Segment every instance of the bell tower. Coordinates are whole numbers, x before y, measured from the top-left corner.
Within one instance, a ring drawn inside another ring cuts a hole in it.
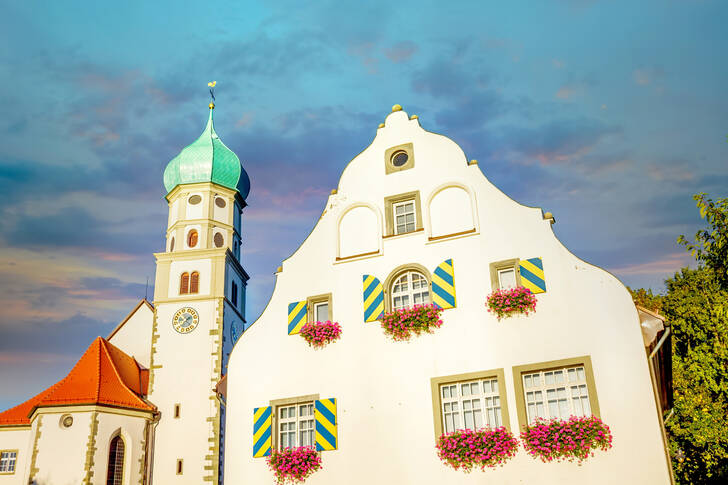
[[[241,216],[250,187],[250,181],[237,156],[219,138],[213,126],[214,103],[210,103],[208,122],[201,136],[169,162],[163,175],[169,212],[166,234],[166,251],[155,254],[157,268],[156,272],[149,400],[157,406],[162,415],[154,433],[153,482],[159,484],[181,484],[222,483],[225,409],[215,393],[215,385],[226,372],[228,358],[234,342],[243,330],[245,310],[245,294],[248,277],[241,264]]]

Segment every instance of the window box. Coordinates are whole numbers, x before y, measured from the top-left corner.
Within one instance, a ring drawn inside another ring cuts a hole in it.
[[[594,455],[594,451],[598,449],[605,451],[612,447],[612,436],[609,427],[601,421],[597,416],[571,416],[566,420],[556,418],[551,420],[546,420],[539,418],[533,423],[525,427],[521,433],[521,440],[526,451],[534,458],[539,458],[545,463],[553,461],[576,461],[580,463]]]
[[[467,473],[475,467],[479,467],[483,472],[487,468],[494,468],[502,465],[515,456],[518,446],[518,441],[504,426],[493,429],[486,428],[475,430],[469,429],[459,430],[440,436],[436,446],[439,458],[447,465],[457,470],[461,469]]]
[[[442,325],[442,321],[439,316],[443,310],[434,306],[433,304],[427,304],[425,305],[415,305],[411,307],[399,309],[383,313],[381,320],[381,326],[385,333],[396,341],[406,341],[410,339],[412,335],[419,335],[424,332],[431,333]]]
[[[271,454],[266,458],[269,468],[274,472],[277,484],[291,483],[292,484],[304,482],[311,474],[320,469],[322,460],[320,453],[316,451],[315,447],[309,446],[302,446],[291,448],[285,448],[281,450],[272,450]]]
[[[494,313],[499,321],[503,318],[507,318],[519,314],[527,315],[535,310],[537,301],[535,295],[532,294],[530,289],[520,286],[512,288],[494,290],[487,298],[486,306],[489,312]]]
[[[314,347],[315,349],[319,349],[340,338],[342,331],[341,327],[338,322],[332,322],[329,320],[324,321],[308,322],[302,327],[299,333],[306,341],[309,345]]]

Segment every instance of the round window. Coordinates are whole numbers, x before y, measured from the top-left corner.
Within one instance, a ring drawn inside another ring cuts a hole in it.
[[[60,423],[63,428],[69,428],[72,426],[73,422],[73,417],[70,415],[63,415],[61,418]]]
[[[392,155],[391,160],[392,165],[396,167],[400,167],[404,166],[407,162],[409,158],[407,152],[403,151],[397,151]]]
[[[216,247],[221,248],[224,244],[224,237],[222,233],[219,232],[214,234],[214,242]]]
[[[220,208],[222,208],[226,207],[226,201],[222,198],[219,197],[215,199],[215,205]]]
[[[200,203],[202,199],[201,196],[197,195],[191,195],[188,200],[189,204],[194,205],[196,205]]]

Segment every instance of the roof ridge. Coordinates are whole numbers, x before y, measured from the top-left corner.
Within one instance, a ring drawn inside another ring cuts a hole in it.
[[[124,380],[119,373],[114,360],[111,356],[109,351],[107,345],[114,345],[109,343],[102,339],[103,343],[104,343],[103,347],[110,362],[117,380],[121,383],[124,388],[129,393],[136,399],[141,401],[143,405],[144,404],[148,404],[141,400],[135,391],[129,388]],[[129,357],[136,363],[136,359],[125,354]],[[122,352],[121,350],[114,346],[118,350]],[[100,391],[100,384],[99,389]],[[98,395],[97,398],[98,401]]]

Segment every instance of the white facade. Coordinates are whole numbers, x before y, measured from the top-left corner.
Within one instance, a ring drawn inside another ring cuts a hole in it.
[[[154,308],[145,300],[141,300],[128,316],[115,328],[107,338],[108,341],[121,349],[144,367],[148,369],[150,366],[152,329],[154,312]]]
[[[336,398],[338,412],[338,449],[323,452],[323,468],[308,479],[310,484],[429,483],[601,483],[669,483],[669,472],[636,309],[624,285],[610,274],[573,256],[557,239],[540,209],[519,205],[490,183],[475,163],[469,165],[462,150],[448,138],[425,131],[402,110],[389,115],[370,146],[348,164],[316,227],[293,255],[282,263],[271,300],[258,320],[239,339],[230,358],[228,377],[226,449],[225,478],[232,484],[271,483],[272,475],[263,458],[253,458],[254,408],[270,406],[275,417],[277,400]],[[504,422],[517,436],[525,409],[518,401],[522,366],[550,369],[558,361],[593,368],[592,407],[611,428],[615,446],[580,465],[565,463],[541,464],[522,450],[502,468],[469,474],[454,471],[441,463],[435,451],[436,425],[441,404],[432,379],[463,374],[484,373],[501,374],[500,396]],[[384,300],[389,298],[387,282],[403,264],[419,268],[428,279],[441,262],[452,259],[457,306],[442,312],[443,327],[405,343],[388,340],[377,322],[364,323],[362,278],[372,274],[385,286]],[[541,258],[547,291],[538,295],[536,314],[497,321],[485,308],[486,296],[493,290],[492,263],[516,259]],[[297,335],[288,335],[288,304],[331,293],[332,318],[343,327],[342,339],[316,351]],[[400,235],[389,211],[403,196],[416,202],[415,230]],[[400,145],[410,155],[405,169],[388,166],[390,156]],[[271,432],[275,435],[278,424],[274,418]]]

